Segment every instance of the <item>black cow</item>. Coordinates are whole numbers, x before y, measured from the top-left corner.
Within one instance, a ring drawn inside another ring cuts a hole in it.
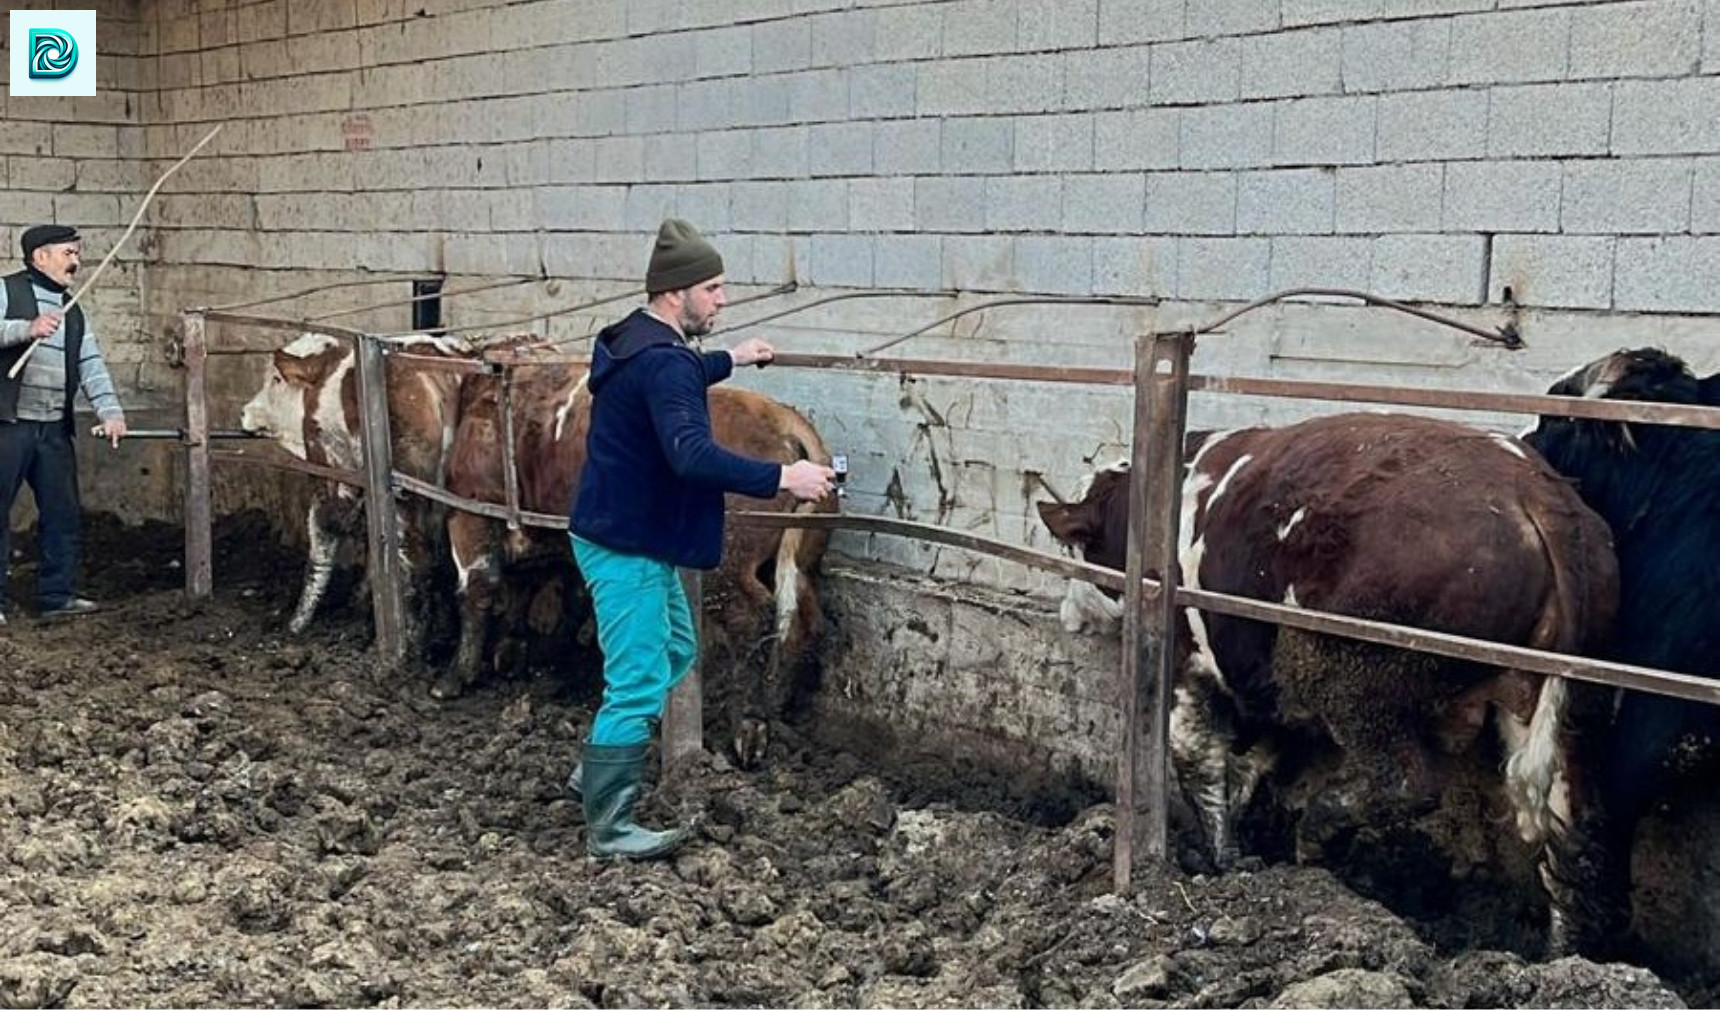
[[[1612,526],[1620,570],[1620,607],[1610,659],[1700,676],[1720,677],[1720,431],[1663,425],[1544,416],[1525,439],[1559,471],[1574,479],[1580,495]],[[1720,727],[1720,708],[1639,691],[1622,691],[1611,731],[1605,736],[1599,794],[1608,818],[1609,879],[1622,906],[1628,907],[1631,844],[1639,821],[1668,785],[1669,760],[1682,740],[1714,735]],[[1681,359],[1658,349],[1619,350],[1573,371],[1551,387],[1552,395],[1720,406],[1720,374],[1699,380]]]

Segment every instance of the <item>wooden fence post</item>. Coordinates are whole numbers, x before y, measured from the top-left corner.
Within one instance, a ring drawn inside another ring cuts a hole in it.
[[[1167,779],[1168,701],[1174,661],[1176,567],[1189,370],[1194,340],[1192,333],[1139,336],[1136,341],[1135,400],[1120,700],[1122,743],[1117,771],[1116,832],[1114,855],[1115,891],[1125,894],[1131,891],[1134,854],[1139,844],[1152,857],[1163,859],[1167,848]],[[1159,582],[1150,592],[1143,581],[1151,572]]]
[[[383,343],[373,337],[359,336],[356,348],[359,370],[361,436],[364,452],[369,577],[379,656],[384,669],[397,669],[404,657],[402,590],[403,575],[396,502],[393,494],[391,441]]]
[[[663,766],[667,769],[688,758],[696,757],[703,749],[701,662],[696,653],[692,668],[670,694],[666,708],[663,730]],[[697,570],[681,570],[680,575],[701,645],[704,640],[701,576]]]
[[[206,381],[207,348],[206,321],[202,311],[189,310],[182,313],[181,324],[185,373],[185,429],[187,471],[184,500],[186,594],[190,599],[206,599],[212,595],[212,512]]]

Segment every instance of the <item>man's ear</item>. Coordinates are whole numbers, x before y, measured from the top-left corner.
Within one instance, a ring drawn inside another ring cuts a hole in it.
[[[1083,505],[1042,501],[1036,503],[1040,518],[1056,540],[1069,546],[1082,547],[1087,545],[1093,534],[1090,518],[1090,509]]]

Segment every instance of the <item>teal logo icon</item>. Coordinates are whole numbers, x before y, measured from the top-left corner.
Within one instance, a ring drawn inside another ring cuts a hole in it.
[[[77,65],[78,51],[75,40],[70,33],[56,29],[28,29],[29,49],[28,75],[30,79],[47,80],[61,79],[70,75]]]

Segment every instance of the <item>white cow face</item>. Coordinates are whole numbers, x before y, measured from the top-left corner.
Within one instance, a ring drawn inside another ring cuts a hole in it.
[[[289,454],[301,459],[311,459],[313,441],[328,465],[356,469],[362,461],[358,443],[341,403],[341,386],[356,362],[350,349],[334,338],[323,334],[306,334],[276,352],[263,388],[244,406],[240,426],[247,432],[273,437]]]

